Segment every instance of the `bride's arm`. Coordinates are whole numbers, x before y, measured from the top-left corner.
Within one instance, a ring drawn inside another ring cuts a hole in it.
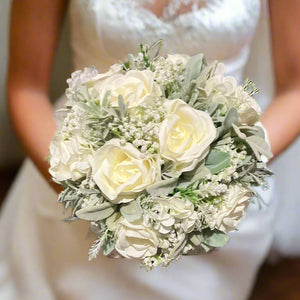
[[[66,0],[15,0],[12,4],[11,12],[10,37],[10,51],[8,75],[7,87],[8,105],[12,122],[16,132],[22,143],[28,156],[30,157],[47,180],[50,181],[48,170],[48,164],[44,158],[47,156],[49,143],[55,132],[55,124],[53,118],[53,110],[48,98],[48,88],[53,59],[61,25],[66,6]]]
[[[283,1],[275,0],[270,0],[269,4],[271,20],[272,44],[276,85],[276,95],[272,103],[266,110],[262,118],[262,121],[268,131],[272,150],[275,156],[279,154],[295,140],[300,132],[300,29],[300,0],[287,0]]]

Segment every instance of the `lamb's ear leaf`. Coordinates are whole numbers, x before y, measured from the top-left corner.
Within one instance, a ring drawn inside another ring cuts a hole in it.
[[[186,86],[186,83],[190,83],[199,76],[204,67],[207,65],[203,54],[201,53],[199,54],[197,54],[189,58],[186,64],[185,69],[183,72],[184,80],[184,86]]]
[[[143,213],[143,211],[141,207],[139,202],[137,200],[133,200],[133,201],[121,205],[120,211],[122,215],[127,221],[132,222],[133,222],[140,219],[142,217]]]
[[[230,154],[225,152],[220,151],[215,149],[212,149],[206,158],[205,165],[205,166],[211,173],[212,174],[217,174],[224,169],[229,166],[230,162]]]
[[[147,54],[149,61],[153,61],[154,60],[159,56],[161,49],[163,45],[163,40],[161,39],[157,41],[151,45],[147,53]]]
[[[202,243],[203,243],[211,247],[222,247],[226,245],[228,243],[229,239],[228,235],[224,232],[217,229],[214,229],[212,230],[208,228],[207,228],[202,231]]]
[[[109,255],[115,248],[115,241],[111,239],[105,239],[101,245],[101,247],[102,251],[105,256]]]
[[[147,188],[147,192],[152,196],[160,196],[167,195],[172,192],[175,187],[176,187],[178,180],[178,178],[169,178],[167,179],[166,179],[154,184]]]
[[[114,213],[115,210],[117,206],[109,202],[107,202],[88,208],[82,208],[76,211],[76,215],[78,218],[90,221],[97,221],[102,220],[107,218]]]
[[[254,135],[253,135],[251,136],[250,136],[245,139],[246,141],[253,151],[258,160],[261,160],[261,155],[263,155],[267,157],[269,159],[273,157],[273,155],[267,142],[262,138],[258,136]]]
[[[217,128],[217,135],[215,140],[216,140],[225,134],[233,125],[238,123],[239,122],[239,118],[237,110],[235,108],[231,107],[226,114],[221,126]]]

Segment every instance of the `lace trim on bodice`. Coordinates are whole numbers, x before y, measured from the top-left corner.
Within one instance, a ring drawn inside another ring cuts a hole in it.
[[[260,10],[260,0],[174,0],[170,1],[146,0],[71,0],[71,22],[72,44],[74,55],[74,61],[76,69],[91,65],[96,65],[100,72],[105,71],[111,64],[125,60],[127,54],[137,52],[139,42],[150,44],[159,39],[164,39],[164,53],[185,53],[191,55],[202,51],[210,61],[216,59],[227,62],[228,70],[233,72],[240,77],[248,57],[249,45],[255,29]],[[153,5],[159,2],[169,2],[164,6],[161,18],[153,10]],[[184,6],[189,9],[184,10]]]

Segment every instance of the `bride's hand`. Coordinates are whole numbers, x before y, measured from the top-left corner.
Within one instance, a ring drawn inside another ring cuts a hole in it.
[[[36,165],[40,171],[47,180],[54,188],[58,192],[60,191],[58,187],[50,178],[48,171],[49,166],[46,157],[48,153],[48,147],[56,129],[55,123],[53,117],[53,110],[48,97],[48,89],[50,76],[54,54],[62,21],[66,6],[66,1],[58,0],[25,0],[19,1],[15,0],[12,4],[11,12],[10,53],[7,85],[8,105],[13,125],[28,155]]]

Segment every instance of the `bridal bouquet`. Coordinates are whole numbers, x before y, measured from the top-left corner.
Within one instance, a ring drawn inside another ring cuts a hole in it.
[[[74,72],[68,82],[66,116],[50,145],[50,170],[53,180],[64,187],[58,200],[72,209],[72,216],[66,221],[85,220],[90,222],[90,227],[97,237],[89,252],[89,259],[95,258],[100,251],[107,256],[139,259],[148,270],[159,265],[166,266],[173,260],[187,254],[206,253],[216,248],[223,247],[228,241],[228,232],[233,231],[243,216],[251,199],[256,195],[253,186],[266,185],[266,178],[271,174],[265,164],[272,155],[263,128],[259,122],[260,112],[259,106],[252,97],[256,90],[252,82],[246,81],[244,85],[238,85],[234,77],[224,76],[224,65],[217,62],[208,64],[203,54],[191,56],[174,54],[160,57],[161,40],[149,47],[141,44],[138,56],[129,55],[126,63],[113,65],[107,73],[99,74],[94,67]]]

